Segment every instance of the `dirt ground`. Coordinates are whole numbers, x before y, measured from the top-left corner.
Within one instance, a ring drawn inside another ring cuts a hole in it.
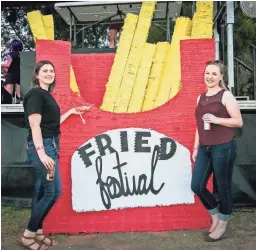
[[[225,250],[229,249],[236,250],[252,250],[256,249],[256,209],[245,209],[239,212],[235,212],[229,224],[228,230],[229,238],[223,240],[218,242],[210,243],[204,242],[202,234],[203,230],[172,231],[164,232],[130,233],[97,234],[63,235],[56,235],[53,237],[61,243],[56,247],[51,247],[48,249],[59,249],[63,250],[76,249],[99,250],[164,250],[168,249],[183,250],[189,249],[192,250]],[[17,239],[23,231],[26,226],[29,215],[29,210],[2,206],[1,215],[1,241],[2,245],[1,249],[6,250],[14,250],[25,249],[18,246]]]

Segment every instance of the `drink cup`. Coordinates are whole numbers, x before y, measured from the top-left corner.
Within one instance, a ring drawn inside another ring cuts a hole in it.
[[[209,122],[205,122],[204,120],[204,130],[210,130],[211,128],[211,126]]]

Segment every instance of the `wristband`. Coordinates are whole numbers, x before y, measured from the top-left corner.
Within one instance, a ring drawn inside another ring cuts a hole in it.
[[[198,148],[193,148],[193,150],[198,150]]]
[[[35,147],[36,151],[38,151],[45,148],[44,147],[42,144],[41,146]]]

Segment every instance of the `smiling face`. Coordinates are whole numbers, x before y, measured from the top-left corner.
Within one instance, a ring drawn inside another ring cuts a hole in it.
[[[218,87],[220,82],[222,79],[222,75],[220,71],[220,67],[216,65],[208,65],[205,70],[204,79],[204,81],[205,83],[208,88],[214,88]]]
[[[50,64],[44,64],[40,69],[37,75],[36,76],[41,87],[44,86],[48,86],[48,87],[54,82],[55,78],[55,71],[52,65]]]

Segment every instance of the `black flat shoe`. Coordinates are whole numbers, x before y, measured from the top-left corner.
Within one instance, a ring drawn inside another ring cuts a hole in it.
[[[211,233],[208,229],[207,231],[203,232],[203,236],[205,236],[205,237],[209,235]]]
[[[227,233],[225,232],[224,231],[223,236],[222,234],[219,238],[215,239],[210,237],[209,235],[205,236],[204,240],[207,242],[214,242],[222,240],[228,237]]]

